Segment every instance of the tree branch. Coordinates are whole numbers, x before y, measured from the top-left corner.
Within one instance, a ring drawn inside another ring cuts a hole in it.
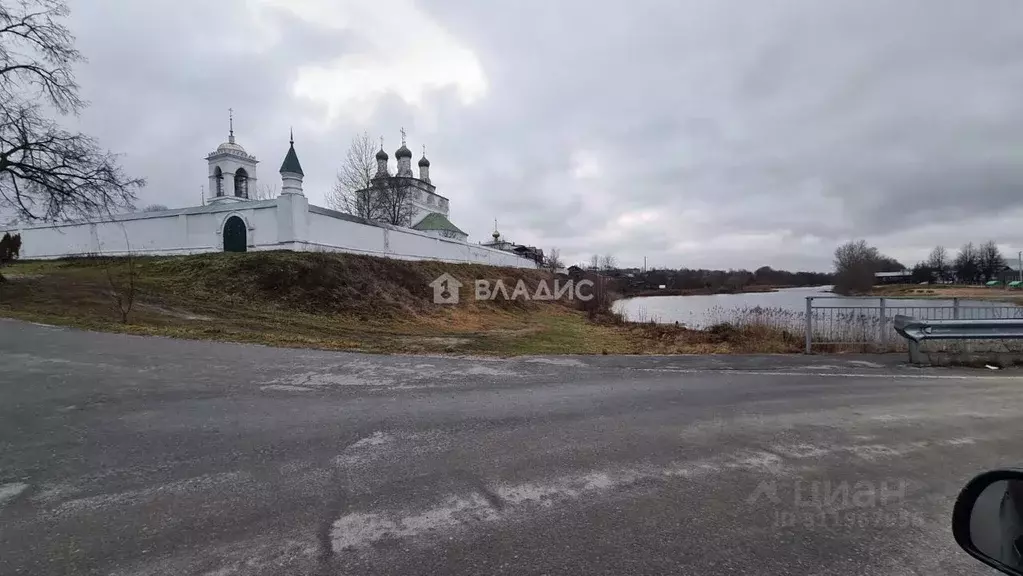
[[[101,150],[93,139],[83,134],[64,131],[51,121],[40,117],[35,106],[25,106],[15,109],[6,108],[0,102],[0,141],[5,143],[0,150],[0,196],[16,209],[23,218],[31,220],[86,217],[110,213],[116,209],[131,208],[137,189],[145,184],[144,179],[127,177],[118,165],[118,156]]]

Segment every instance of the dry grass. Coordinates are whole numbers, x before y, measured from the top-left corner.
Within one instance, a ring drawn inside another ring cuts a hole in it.
[[[571,303],[499,300],[478,302],[471,296],[474,279],[502,279],[510,289],[522,278],[532,294],[539,281],[551,279],[547,272],[482,266],[403,261],[345,254],[274,252],[138,258],[138,301],[127,323],[122,323],[107,278],[108,267],[118,273],[126,264],[123,259],[75,259],[39,262],[21,262],[4,270],[10,281],[0,286],[0,315],[53,324],[124,333],[372,352],[488,354],[493,355],[552,354],[651,354],[763,352],[796,352],[799,339],[772,326],[752,323],[703,331],[651,324],[629,324],[610,314],[591,321]],[[461,302],[454,306],[433,304],[430,282],[445,271],[462,281]]]
[[[896,308],[888,312],[885,323],[883,340],[881,319],[876,308],[819,309],[814,311],[812,318],[812,338],[814,349],[831,352],[879,352],[905,350],[904,340],[895,333],[892,322]],[[739,328],[759,331],[764,334],[784,335],[785,341],[790,343],[795,336],[801,351],[805,345],[807,317],[805,312],[780,308],[750,307],[727,309],[717,307],[708,312],[708,319],[712,325],[729,325]]]
[[[907,297],[917,299],[935,299],[958,298],[977,300],[991,300],[1019,304],[1023,304],[1023,291],[1016,289],[1009,289],[1004,286],[996,287],[991,287],[972,285],[936,285],[896,285],[876,286],[871,290],[870,295],[875,296]]]
[[[503,280],[510,288],[521,278],[532,294],[538,282],[551,279],[547,272],[431,262],[412,262],[343,254],[265,252],[137,259],[139,296],[128,323],[122,323],[109,283],[108,267],[117,275],[126,264],[122,259],[82,259],[18,263],[4,270],[9,281],[0,286],[0,315],[38,322],[125,333],[373,352],[484,354],[488,355],[581,354],[791,353],[803,350],[806,313],[776,308],[713,309],[706,319],[710,329],[698,330],[650,321],[627,323],[617,316],[605,314],[592,321],[571,303],[515,300],[474,301],[471,282],[476,279]],[[890,303],[887,323],[883,327],[875,310],[850,308],[814,311],[813,340],[816,351],[891,351],[904,349],[904,344],[891,327],[891,319],[899,310]],[[430,282],[445,271],[462,281],[461,302],[454,306],[433,304]],[[977,349],[979,343],[938,343],[940,350]],[[998,349],[1012,352],[1012,344],[998,343]]]
[[[709,354],[752,353],[796,353],[802,351],[802,334],[773,328],[769,326],[752,324],[741,326],[730,324],[719,324],[704,330],[695,330],[663,324],[647,324],[645,325],[630,325],[628,329],[638,338],[646,343],[648,352],[660,354],[692,353]]]
[[[896,314],[904,314],[921,318],[951,318],[951,310],[921,307],[900,307],[889,301],[883,324],[877,307],[853,308],[815,309],[812,318],[812,340],[814,350],[822,352],[900,352],[908,350],[906,342],[894,329],[893,321]],[[752,307],[728,309],[718,307],[711,310],[707,317],[712,326],[709,331],[720,330],[723,325],[758,336],[747,338],[755,349],[786,351],[802,350],[805,345],[806,313],[779,308]],[[924,344],[924,350],[952,354],[974,354],[979,352],[1008,353],[1023,352],[1023,343],[1014,341],[993,340],[989,341],[929,341]],[[979,308],[962,307],[963,318],[993,318],[1018,316],[1019,310],[995,306]]]

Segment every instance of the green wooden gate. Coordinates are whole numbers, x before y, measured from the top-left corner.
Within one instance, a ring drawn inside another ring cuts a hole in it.
[[[243,220],[237,216],[231,216],[226,222],[223,230],[224,252],[246,252],[247,242],[247,229]]]

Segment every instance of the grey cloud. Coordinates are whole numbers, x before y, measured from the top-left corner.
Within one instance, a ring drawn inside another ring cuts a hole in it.
[[[343,119],[297,135],[311,200],[320,201],[350,138],[363,130],[385,135],[389,154],[398,146],[398,127],[408,128],[411,147],[428,144],[434,181],[452,201],[453,219],[477,241],[489,237],[494,217],[515,240],[547,246],[557,243],[571,261],[610,251],[626,264],[640,264],[644,255],[660,265],[830,267],[833,245],[855,236],[914,245],[880,245],[882,251],[916,253],[919,244],[961,245],[977,229],[957,230],[955,223],[968,217],[1004,214],[1015,206],[1023,181],[1023,106],[1018,89],[1023,83],[1023,7],[1015,0],[964,1],[960,0],[769,0],[753,3],[735,0],[609,2],[528,0],[512,3],[429,0],[420,6],[480,59],[490,87],[485,99],[462,106],[454,87],[429,92],[420,108],[387,94],[364,124]],[[127,167],[151,179],[144,200],[182,205],[192,202],[206,178],[201,157],[226,137],[226,107],[236,108],[239,141],[261,158],[260,180],[274,181],[288,126],[314,124],[323,111],[290,90],[299,66],[365,50],[356,37],[280,16],[274,23],[285,41],[263,53],[223,48],[222,36],[245,32],[250,7],[244,2],[98,0],[74,5],[73,23],[91,63],[78,74],[92,105],[82,124],[112,149],[127,152]],[[571,158],[584,149],[600,161],[597,179],[573,179]],[[654,212],[661,218],[608,239],[620,215]],[[721,239],[767,233],[778,241],[739,250]],[[933,222],[948,223],[943,233],[922,237],[892,232]],[[1023,248],[1023,225],[996,231],[999,242]]]

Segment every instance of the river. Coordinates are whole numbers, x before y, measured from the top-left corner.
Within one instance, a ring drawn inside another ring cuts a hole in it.
[[[815,300],[815,307],[829,306],[854,307],[878,307],[878,298],[841,298],[830,292],[831,286],[814,287],[787,288],[772,292],[683,296],[654,296],[633,298],[616,301],[614,305],[615,312],[623,312],[628,320],[642,322],[653,321],[661,323],[671,323],[678,322],[690,328],[701,328],[718,323],[731,321],[744,310],[763,309],[780,315],[805,316],[806,296],[827,296],[827,300]],[[951,299],[896,299],[888,298],[889,306],[902,308],[948,306],[954,305]],[[966,307],[1009,307],[1013,305],[999,302],[960,299],[960,305]]]

